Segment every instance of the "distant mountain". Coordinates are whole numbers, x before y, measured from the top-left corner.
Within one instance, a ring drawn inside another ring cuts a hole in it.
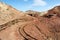
[[[4,3],[0,3],[0,40],[60,40],[60,6],[57,6],[47,11],[41,12],[31,10],[25,11],[27,12],[20,11],[16,9],[11,6]]]

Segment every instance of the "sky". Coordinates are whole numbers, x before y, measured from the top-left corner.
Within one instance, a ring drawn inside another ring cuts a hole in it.
[[[18,10],[23,11],[31,10],[38,11],[45,11],[50,9],[56,6],[60,5],[60,0],[0,0],[0,2],[6,3],[6,4],[10,5]]]

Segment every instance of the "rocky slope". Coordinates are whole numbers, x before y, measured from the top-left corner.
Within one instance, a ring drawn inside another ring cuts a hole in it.
[[[0,40],[60,40],[60,11],[59,13],[60,9],[60,6],[57,6],[52,9],[45,12],[39,12],[28,10],[30,11],[23,12],[19,11],[12,7],[6,4],[2,3],[0,3]]]

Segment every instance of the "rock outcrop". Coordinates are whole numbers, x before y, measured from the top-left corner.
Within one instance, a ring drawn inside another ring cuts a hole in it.
[[[0,5],[0,40],[60,40],[60,11],[59,13],[60,9],[60,6],[57,6],[52,9],[47,11],[48,12],[41,12],[29,11],[25,12],[25,13],[17,10],[14,8],[13,8],[10,6],[3,3],[0,3],[1,7]],[[45,13],[43,14],[40,13]]]

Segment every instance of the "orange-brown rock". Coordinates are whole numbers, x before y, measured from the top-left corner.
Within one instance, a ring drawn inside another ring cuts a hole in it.
[[[0,6],[0,9],[2,9],[0,10],[0,40],[60,40],[60,16],[57,16],[60,15],[60,12],[59,11],[60,11],[60,9],[59,9],[60,7],[58,7],[57,8],[56,7],[50,10],[45,14],[42,16],[39,15],[38,12],[36,13],[35,12],[32,12],[36,14],[33,14],[31,15],[30,13],[27,13],[30,14],[30,16],[26,14],[24,14],[24,12],[19,11],[9,6],[1,3],[1,2],[0,5],[2,5],[2,6]],[[7,7],[5,8],[5,7]],[[8,10],[7,9],[8,8]],[[4,6],[5,6],[5,7]],[[4,8],[3,7],[4,7]],[[37,15],[37,16],[36,16]]]

